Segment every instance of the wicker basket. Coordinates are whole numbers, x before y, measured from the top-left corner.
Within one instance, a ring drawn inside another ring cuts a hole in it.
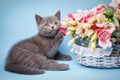
[[[85,66],[93,67],[100,68],[119,68],[120,66],[120,46],[114,46],[114,48],[107,49],[105,50],[99,47],[98,49],[97,47],[95,51],[93,51],[93,50],[81,45],[82,44],[77,44],[77,41],[73,46],[72,51],[74,52],[79,63]],[[85,40],[84,44],[86,42]]]

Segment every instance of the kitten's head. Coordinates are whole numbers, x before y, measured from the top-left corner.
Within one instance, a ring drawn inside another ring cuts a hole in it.
[[[60,25],[61,27],[60,18],[60,11],[59,11],[53,16],[42,17],[38,15],[35,15],[37,25],[39,32],[40,35],[47,37],[55,37],[55,36],[59,30]]]

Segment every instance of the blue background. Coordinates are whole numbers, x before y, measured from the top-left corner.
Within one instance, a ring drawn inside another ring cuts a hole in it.
[[[66,71],[46,71],[46,73],[41,75],[22,75],[14,73],[11,73],[4,70],[5,59],[8,54],[9,50],[14,44],[23,39],[29,38],[37,33],[37,29],[35,19],[34,17],[36,13],[42,16],[53,15],[59,10],[61,11],[61,18],[65,17],[68,13],[73,13],[78,9],[90,9],[96,5],[100,2],[104,2],[107,4],[108,4],[112,1],[110,0],[58,0],[60,1],[56,0],[0,0],[0,80],[120,80],[120,69],[100,69],[85,67],[80,65],[76,60],[74,53],[71,53],[70,50],[71,47],[68,47],[67,44],[70,38],[71,37],[65,37],[63,42],[59,48],[59,50],[63,53],[71,55],[73,59],[71,60],[73,61],[58,61],[61,63],[65,63],[70,65],[70,70]]]

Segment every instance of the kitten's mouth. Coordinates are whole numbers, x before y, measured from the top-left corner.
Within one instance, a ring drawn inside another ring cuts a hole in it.
[[[54,30],[53,30],[49,33],[54,34],[57,32]]]
[[[51,36],[55,36],[59,30],[51,30],[48,32],[46,33],[49,34]]]

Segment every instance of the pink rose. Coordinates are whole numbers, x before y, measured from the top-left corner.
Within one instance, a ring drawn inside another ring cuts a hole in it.
[[[109,39],[111,38],[112,34],[106,31],[102,31],[101,33],[100,31],[99,37],[102,42],[104,42]]]
[[[96,8],[96,13],[98,14],[102,12],[103,10],[104,12],[105,6],[100,6]]]

